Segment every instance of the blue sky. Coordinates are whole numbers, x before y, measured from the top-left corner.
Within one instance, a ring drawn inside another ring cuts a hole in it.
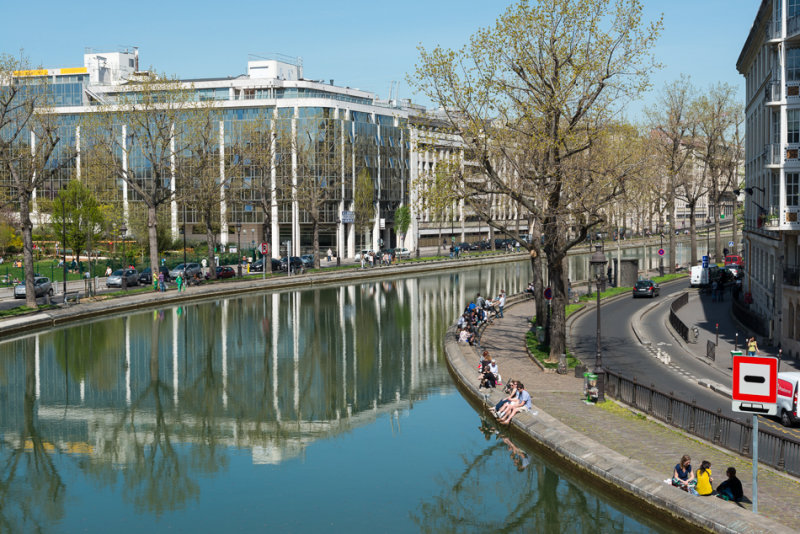
[[[22,48],[34,64],[52,68],[82,65],[85,46],[107,52],[138,45],[142,65],[185,78],[244,74],[249,53],[266,55],[274,52],[303,57],[307,79],[334,79],[336,84],[361,88],[387,97],[392,80],[400,80],[399,96],[428,103],[411,94],[404,75],[413,71],[418,54],[416,45],[458,47],[477,29],[491,24],[510,2],[504,1],[449,0],[389,2],[354,0],[342,3],[309,0],[216,2],[172,0],[113,3],[90,0],[70,2],[48,0],[37,2],[7,2],[3,7],[4,25],[0,37],[0,51],[17,55]],[[655,52],[665,68],[654,77],[654,91],[685,72],[700,89],[720,81],[735,84],[743,101],[743,78],[736,72],[735,64],[761,0],[644,0],[646,19],[664,14],[664,30]],[[635,121],[654,98],[655,92],[631,107],[628,116]]]

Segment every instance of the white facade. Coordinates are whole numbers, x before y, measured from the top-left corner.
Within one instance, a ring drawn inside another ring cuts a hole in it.
[[[745,214],[744,234],[746,267],[745,289],[752,313],[760,319],[765,334],[772,342],[781,346],[787,354],[800,355],[800,326],[797,322],[800,308],[800,223],[800,99],[800,4],[793,0],[763,0],[749,35],[737,62],[737,69],[746,79]]]

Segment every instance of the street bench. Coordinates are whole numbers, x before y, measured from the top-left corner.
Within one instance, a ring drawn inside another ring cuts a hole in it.
[[[65,306],[69,306],[71,301],[74,304],[80,304],[80,295],[79,291],[69,291],[64,294],[64,302],[63,302]]]

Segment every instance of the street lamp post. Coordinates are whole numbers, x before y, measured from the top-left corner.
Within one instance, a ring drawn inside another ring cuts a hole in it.
[[[241,250],[241,234],[242,226],[241,222],[236,222],[236,228],[238,236],[238,241],[237,254],[238,276],[240,278],[242,277],[242,273]]]
[[[711,221],[710,217],[707,217],[706,222],[705,220],[707,227],[706,226],[707,242],[707,255],[709,258],[709,262],[710,260],[710,225],[712,221]]]
[[[600,303],[601,283],[604,273],[604,268],[607,262],[607,259],[601,249],[601,245],[596,245],[596,251],[589,260],[596,278],[597,288],[597,303],[596,312],[597,322],[595,367],[593,372],[597,375],[598,402],[604,402],[604,398],[605,378],[602,366],[601,343],[601,308]]]
[[[659,253],[659,275],[663,277],[664,275],[663,259],[663,255]],[[659,225],[657,229],[660,235],[660,251],[663,250],[663,228]]]
[[[127,228],[124,223],[120,228],[123,250],[122,274],[121,283],[123,290],[127,292],[127,265],[126,248],[125,237],[127,233]]]
[[[416,216],[417,225],[416,226],[416,232],[417,236],[416,243],[416,258],[419,259],[420,257],[420,225],[421,217],[418,213]]]
[[[66,252],[66,223],[65,202],[64,197],[66,193],[65,189],[62,187],[60,197],[62,208],[61,216],[62,220],[62,255],[63,277],[63,292],[66,296],[67,288],[67,275]]]
[[[184,201],[183,206],[183,270],[182,277],[185,285],[186,281],[186,268],[187,260],[186,253],[187,249],[186,234],[186,205]]]

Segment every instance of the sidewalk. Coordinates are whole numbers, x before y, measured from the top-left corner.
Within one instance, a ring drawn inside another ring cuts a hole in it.
[[[731,363],[730,352],[735,347],[746,355],[747,338],[754,334],[738,323],[733,316],[732,310],[731,293],[725,292],[723,301],[713,301],[710,294],[701,294],[693,289],[689,294],[688,304],[678,310],[677,315],[688,327],[697,326],[700,332],[697,344],[686,343],[681,340],[684,349],[698,357],[705,358],[707,342],[717,342],[717,324],[719,335],[719,343],[715,351],[716,357],[714,362],[708,362],[716,368],[731,375],[730,367]],[[778,347],[767,346],[760,336],[756,336],[758,343],[760,356],[769,356],[778,357]],[[781,363],[781,371],[800,370],[800,366],[795,359],[783,359]]]
[[[693,522],[717,530],[721,525],[734,531],[775,531],[776,522],[793,530],[800,522],[800,507],[795,506],[800,498],[800,481],[766,468],[759,469],[759,515],[742,513],[742,508],[715,498],[697,498],[664,484],[664,480],[671,477],[673,467],[683,454],[690,454],[696,467],[703,460],[711,461],[715,487],[725,479],[725,469],[729,466],[735,467],[744,487],[746,498],[751,496],[751,465],[750,461],[633,413],[611,401],[599,406],[584,403],[581,397],[583,381],[573,376],[542,372],[531,361],[525,350],[525,335],[529,327],[528,319],[534,312],[532,301],[525,301],[506,309],[505,318],[496,320],[484,331],[481,344],[497,360],[504,383],[512,378],[522,381],[533,397],[538,416],[522,415],[513,425],[540,442],[535,436],[539,426],[546,426],[549,415],[594,442],[596,447],[581,446],[598,452],[602,458],[586,464],[584,468],[613,483],[620,470],[634,470],[635,478],[630,478],[632,486],[649,488],[630,492],[663,509],[676,511]],[[466,360],[468,352],[474,353],[474,362],[468,363],[473,369],[478,357],[472,348],[459,345]],[[491,393],[490,402],[500,397],[498,390]],[[741,506],[748,510],[752,507],[748,501]],[[486,390],[476,391],[479,399]],[[607,458],[619,457],[617,464]],[[603,453],[604,448],[619,454]],[[448,347],[448,358],[455,352]],[[538,432],[545,437],[549,430]],[[587,459],[580,455],[576,462]],[[468,377],[463,382],[469,388]]]

